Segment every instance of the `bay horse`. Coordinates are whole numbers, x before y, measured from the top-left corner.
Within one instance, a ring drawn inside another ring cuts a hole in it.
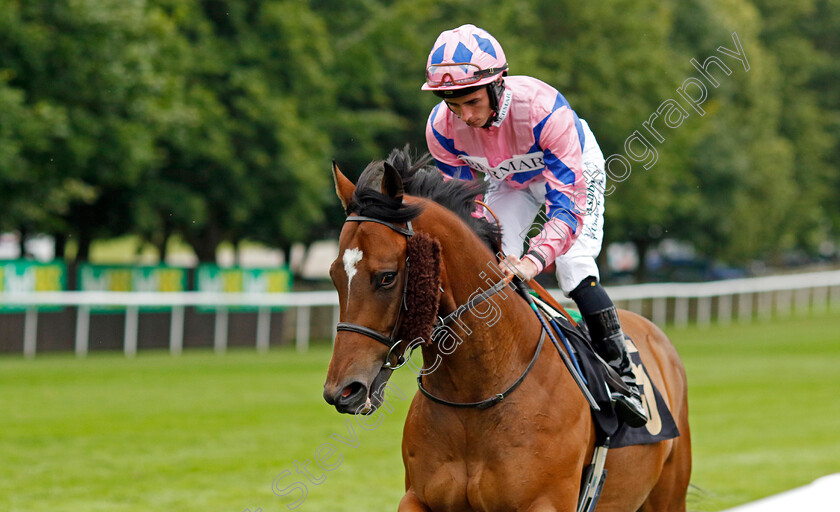
[[[402,445],[406,491],[397,508],[400,512],[497,511],[576,511],[582,473],[595,451],[596,431],[588,403],[554,350],[538,350],[542,345],[542,326],[526,302],[507,288],[490,297],[485,293],[499,277],[490,270],[497,266],[498,228],[472,215],[474,197],[482,190],[479,182],[444,181],[437,169],[426,167],[427,157],[413,163],[406,150],[395,150],[387,160],[370,163],[354,186],[333,163],[336,191],[348,215],[339,237],[339,254],[329,271],[339,296],[340,320],[324,386],[324,399],[342,413],[370,413],[382,404],[381,391],[406,346],[398,340],[417,340],[422,352],[421,387],[413,399],[405,421]],[[632,338],[650,377],[669,408],[679,430],[679,437],[655,443],[610,449],[606,459],[607,478],[597,508],[598,512],[685,511],[691,464],[686,377],[680,358],[665,334],[647,319],[627,311],[619,312],[625,333]],[[432,333],[436,318],[454,318],[455,324],[441,325]],[[477,407],[460,407],[456,404],[484,404]]]

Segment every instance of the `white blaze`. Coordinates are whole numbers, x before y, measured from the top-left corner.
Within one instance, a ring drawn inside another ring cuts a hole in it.
[[[363,256],[363,252],[358,248],[346,249],[342,258],[346,275],[348,279],[348,297],[350,293],[350,285],[353,278],[357,272],[356,266]]]

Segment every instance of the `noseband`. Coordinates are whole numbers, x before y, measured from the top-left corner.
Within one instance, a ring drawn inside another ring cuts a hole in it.
[[[399,354],[396,366],[390,363],[391,355],[399,344],[401,340],[396,339],[400,324],[401,313],[406,307],[406,297],[408,285],[409,273],[409,258],[406,256],[404,285],[402,295],[400,308],[397,313],[397,317],[390,336],[386,336],[375,330],[368,327],[346,322],[339,322],[336,327],[337,331],[348,331],[364,335],[377,341],[388,347],[389,351],[385,359],[384,368],[396,369],[405,364],[405,360],[404,355]],[[373,222],[381,224],[409,238],[415,235],[409,220],[404,228],[393,223],[370,217],[362,216],[354,216],[346,218],[345,222]]]

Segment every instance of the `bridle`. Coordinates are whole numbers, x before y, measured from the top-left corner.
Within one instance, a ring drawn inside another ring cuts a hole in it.
[[[402,340],[397,340],[397,334],[401,324],[401,313],[406,307],[406,297],[408,286],[410,260],[406,255],[405,266],[405,276],[402,296],[397,314],[391,334],[387,336],[371,328],[348,322],[338,322],[336,330],[353,332],[364,335],[377,341],[388,347],[389,351],[383,364],[383,368],[394,370],[407,363],[404,354],[398,354],[396,366],[391,364],[391,357],[395,350]],[[344,222],[375,222],[387,227],[409,239],[415,234],[409,220],[404,228],[393,223],[366,216],[348,216]]]
[[[382,366],[387,369],[395,370],[406,364],[405,351],[416,349],[417,345],[413,343],[402,353],[396,353],[397,363],[392,365],[391,360],[403,340],[396,338],[399,330],[402,311],[407,309],[406,303],[410,266],[410,259],[406,255],[405,276],[400,308],[397,314],[391,334],[387,336],[371,328],[348,322],[338,322],[335,330],[353,332],[364,335],[381,343],[388,347],[389,351]],[[448,316],[443,318],[439,317],[434,327],[435,329],[445,326],[463,313],[477,306],[506,287],[510,279],[504,279],[497,284],[472,298],[469,302],[461,306]],[[415,233],[409,220],[405,228],[396,224],[372,217],[364,216],[348,216],[344,222],[374,222],[385,226],[407,238],[411,238]]]
[[[402,311],[407,308],[406,303],[409,275],[409,259],[406,255],[405,278],[400,307],[390,336],[385,335],[371,328],[348,322],[339,322],[336,327],[337,331],[347,331],[361,334],[377,341],[388,347],[389,351],[382,365],[383,369],[396,370],[408,362],[404,352],[397,355],[397,364],[391,364],[392,355],[403,340],[396,339],[400,324]],[[503,400],[519,386],[533,367],[541,351],[546,334],[546,330],[541,328],[541,336],[532,359],[524,371],[516,381],[503,392],[481,401],[463,403],[447,401],[430,393],[423,387],[421,373],[417,378],[418,386],[423,395],[434,402],[456,408],[472,408],[485,409],[497,404]],[[466,311],[470,310],[502,290],[510,284],[510,278],[505,278],[483,292],[478,294],[446,317],[439,317],[435,324],[433,332],[449,323]],[[409,238],[415,235],[409,220],[404,228],[393,223],[366,216],[348,216],[344,222],[374,222],[385,226]],[[418,345],[411,343],[406,351],[415,349]]]

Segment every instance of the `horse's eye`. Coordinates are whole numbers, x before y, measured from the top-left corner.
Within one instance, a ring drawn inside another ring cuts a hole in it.
[[[377,278],[377,287],[388,287],[394,284],[395,280],[396,280],[397,272],[384,272]]]

